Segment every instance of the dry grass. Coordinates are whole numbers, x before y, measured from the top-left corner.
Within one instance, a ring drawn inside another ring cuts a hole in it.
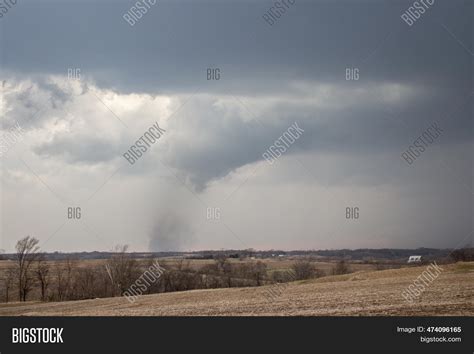
[[[112,298],[56,303],[13,303],[0,305],[0,315],[93,316],[214,316],[242,315],[313,316],[403,315],[404,316],[417,315],[425,316],[430,315],[474,315],[474,262],[442,266],[444,270],[440,275],[413,304],[407,304],[400,293],[416,279],[426,267],[416,267],[378,271],[360,271],[355,273],[287,284],[278,298],[270,302],[266,293],[269,287],[201,290],[143,296],[132,305],[124,298]]]

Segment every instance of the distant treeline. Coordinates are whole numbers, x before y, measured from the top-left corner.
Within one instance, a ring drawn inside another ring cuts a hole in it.
[[[222,256],[206,262],[198,262],[187,259],[160,259],[160,265],[156,258],[136,258],[134,254],[129,253],[127,245],[118,246],[108,259],[89,262],[71,256],[63,260],[55,260],[47,259],[45,253],[41,252],[38,239],[28,236],[17,242],[13,260],[4,262],[0,268],[0,296],[5,302],[37,300],[46,301],[56,301],[79,300],[120,296],[135,297],[139,295],[200,289],[206,289],[259,286],[321,277],[328,274],[315,266],[314,262],[304,259],[292,261],[290,266],[281,270],[269,269],[266,261],[248,258],[243,262],[230,261],[230,257]],[[334,264],[329,274],[340,275],[351,272],[350,267],[343,260]],[[232,253],[235,257],[238,253]]]
[[[203,289],[261,286],[322,277],[328,275],[343,275],[353,271],[352,267],[358,263],[365,263],[378,270],[402,267],[407,260],[399,260],[415,254],[425,257],[424,262],[434,258],[441,262],[474,261],[474,248],[451,250],[422,249],[410,250],[372,250],[280,251],[229,250],[225,251],[208,251],[185,253],[174,252],[162,253],[130,253],[125,245],[117,245],[114,252],[98,252],[69,254],[55,253],[48,254],[41,252],[38,239],[27,236],[17,242],[15,254],[5,256],[12,259],[1,263],[0,272],[0,297],[5,302],[34,300],[53,301],[82,300],[86,299],[148,294]],[[204,262],[196,261],[188,258],[214,258]],[[91,255],[105,259],[87,262]],[[328,270],[318,266],[326,262],[332,265]],[[281,268],[268,269],[269,264],[281,264]],[[160,272],[153,275],[150,270],[159,268]],[[288,260],[285,262],[274,261],[277,259]],[[278,257],[272,261],[267,259],[273,257]],[[241,258],[238,262],[231,258]]]
[[[133,258],[140,259],[175,257],[180,257],[188,259],[215,259],[223,257],[232,258],[244,258],[249,257],[262,258],[285,257],[300,256],[333,259],[341,259],[366,261],[371,259],[382,260],[402,260],[407,258],[412,255],[420,255],[426,259],[438,259],[447,257],[455,250],[451,249],[419,248],[415,249],[396,249],[387,248],[383,249],[357,249],[353,250],[349,249],[327,250],[295,250],[291,251],[275,250],[271,250],[263,251],[250,249],[242,250],[209,250],[189,252],[131,252],[129,253]],[[43,253],[46,260],[64,260],[72,257],[76,259],[86,260],[91,259],[109,259],[116,253],[112,252],[84,252],[68,253],[54,252],[52,253]],[[14,260],[16,254],[0,254],[0,258]]]

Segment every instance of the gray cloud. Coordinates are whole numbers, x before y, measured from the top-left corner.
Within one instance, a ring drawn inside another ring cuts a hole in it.
[[[148,189],[171,189],[164,199],[136,206],[130,213],[150,214],[147,222],[133,223],[135,238],[146,237],[150,250],[186,249],[196,241],[198,245],[222,245],[218,236],[194,231],[195,214],[181,210],[189,201],[174,195],[182,186],[174,177],[174,172],[195,194],[219,202],[238,188],[234,198],[243,198],[229,220],[248,243],[256,234],[263,247],[272,248],[276,244],[291,248],[291,234],[305,247],[316,247],[311,240],[315,227],[310,216],[299,223],[288,206],[296,198],[303,211],[324,208],[321,186],[334,189],[334,194],[342,194],[339,203],[358,202],[376,206],[379,193],[387,196],[384,210],[372,208],[373,224],[352,231],[361,246],[372,240],[364,234],[387,224],[396,245],[449,245],[445,237],[451,228],[457,237],[472,228],[472,182],[472,54],[472,4],[468,1],[439,1],[411,28],[399,16],[412,2],[383,3],[372,1],[339,2],[299,1],[271,27],[261,17],[272,3],[244,1],[160,1],[132,28],[121,18],[130,6],[130,2],[21,1],[0,23],[2,94],[1,110],[3,131],[17,122],[27,131],[27,138],[18,148],[44,179],[62,185],[53,172],[71,167],[78,175],[63,182],[84,178],[106,167],[108,171],[123,167],[116,176],[123,184],[113,186],[129,197],[135,189],[146,195]],[[134,166],[127,165],[121,155],[156,120],[167,132]],[[263,152],[295,121],[305,132],[277,164],[270,166],[261,160]],[[444,130],[439,140],[410,167],[399,156],[434,121]],[[28,175],[10,153],[3,167],[13,190],[31,190],[31,198],[39,198]],[[219,81],[206,81],[206,68],[219,67],[222,73]],[[345,81],[346,67],[360,69],[359,81]],[[66,80],[68,68],[81,68],[81,82]],[[342,247],[351,240],[344,234],[333,242]],[[280,210],[257,198],[261,194],[278,204]],[[331,225],[322,223],[320,233],[331,233]],[[112,193],[103,208],[117,204]],[[366,198],[351,189],[361,189],[371,196]],[[316,209],[299,194],[313,198]],[[239,215],[247,215],[246,223],[238,224]],[[108,177],[94,174],[94,183]],[[327,220],[336,220],[337,206]],[[265,220],[270,232],[261,228],[261,219]],[[126,128],[114,117],[115,113],[127,124]],[[259,173],[245,175],[259,165]],[[13,234],[24,227],[8,229]],[[155,175],[167,176],[165,183]],[[108,103],[106,108],[95,96]],[[23,216],[8,215],[11,220]]]
[[[60,137],[55,137],[51,142],[43,143],[35,147],[33,151],[40,156],[50,158],[62,158],[66,163],[71,164],[78,163],[89,164],[104,163],[120,156],[121,151],[117,149],[116,145],[104,140],[104,139],[100,137],[76,136],[72,139],[68,139],[64,136]]]
[[[158,217],[154,226],[150,233],[150,242],[149,246],[152,251],[182,251],[186,249],[185,247],[189,245],[193,236],[188,219],[173,210],[167,210],[162,213],[158,213]]]
[[[131,7],[128,1],[98,1],[93,3],[74,1],[32,1],[25,0],[2,20],[2,65],[4,69],[27,75],[38,73],[66,74],[68,68],[79,67],[85,77],[93,77],[101,87],[112,87],[125,92],[172,92],[202,88],[214,92],[220,89],[205,82],[205,70],[211,66],[222,67],[223,80],[232,81],[231,87],[235,93],[273,92],[288,80],[344,81],[345,67],[360,67],[363,80],[429,83],[467,89],[470,85],[470,78],[464,75],[471,62],[470,56],[440,24],[446,25],[468,48],[473,45],[470,24],[470,1],[438,1],[420,21],[410,28],[400,19],[400,15],[412,2],[406,1],[393,3],[369,1],[340,2],[312,1],[299,1],[272,27],[261,18],[271,3],[263,1],[233,1],[217,2],[161,1],[154,7],[132,28],[121,17]]]

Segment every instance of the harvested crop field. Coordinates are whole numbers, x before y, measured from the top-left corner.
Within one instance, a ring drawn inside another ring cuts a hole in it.
[[[205,290],[199,290],[141,296],[133,305],[124,298],[112,298],[52,303],[29,302],[4,304],[0,305],[0,315],[5,316],[32,315],[43,316],[230,316],[355,316],[362,315],[366,316],[379,315],[415,316],[474,315],[474,262],[442,265],[443,270],[437,279],[427,285],[425,291],[411,304],[404,300],[401,294],[425,270],[426,266],[376,271],[360,271],[355,273],[337,276],[330,276],[314,280],[294,282],[285,284],[252,288],[236,288]],[[270,289],[275,294],[272,300],[269,295]]]

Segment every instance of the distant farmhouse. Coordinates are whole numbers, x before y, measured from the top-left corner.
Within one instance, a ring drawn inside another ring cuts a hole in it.
[[[422,256],[416,255],[412,255],[411,257],[410,255],[407,263],[421,263],[422,259]]]

